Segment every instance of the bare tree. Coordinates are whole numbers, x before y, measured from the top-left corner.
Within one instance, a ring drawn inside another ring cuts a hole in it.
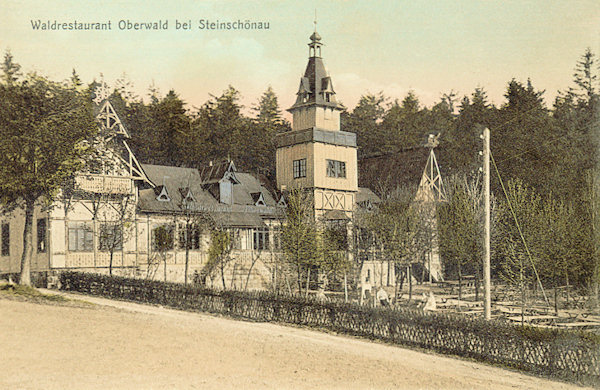
[[[173,249],[174,242],[173,235],[173,225],[161,225],[153,229],[153,241],[152,245],[155,252],[159,257],[162,261],[164,266],[164,281],[167,282],[167,257],[168,251]],[[149,265],[150,267],[150,260]]]
[[[405,188],[400,188],[384,196],[383,200],[373,212],[365,215],[362,224],[366,232],[370,232],[373,237],[372,245],[376,248],[380,255],[380,259],[389,263],[391,267],[400,266],[405,269],[410,267],[412,254],[414,254],[417,235],[418,213],[416,208],[412,206],[413,200],[412,190]],[[401,281],[402,273],[397,273],[395,283],[396,288],[395,295],[397,297]],[[412,277],[407,273],[409,281],[409,300],[412,299]]]
[[[128,241],[134,228],[134,222],[133,220],[135,212],[133,208],[132,194],[124,194],[124,195],[113,197],[112,201],[107,202],[106,208],[110,207],[110,210],[105,210],[104,215],[104,222],[101,223],[99,230],[99,250],[109,252],[109,274],[112,275],[114,254],[117,251],[123,250],[124,243]]]

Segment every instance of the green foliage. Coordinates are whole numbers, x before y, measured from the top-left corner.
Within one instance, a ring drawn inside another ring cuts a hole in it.
[[[36,75],[31,75],[21,82],[10,84],[0,84],[0,99],[3,103],[0,109],[0,189],[0,202],[7,205],[28,199],[37,200],[42,197],[50,201],[67,178],[71,177],[82,165],[82,161],[89,152],[86,143],[97,131],[90,103],[79,93],[60,84]]]
[[[506,185],[510,206],[507,201],[501,201],[499,205],[498,219],[496,224],[498,231],[498,239],[496,243],[497,264],[500,264],[500,274],[509,284],[522,285],[522,280],[536,283],[536,278],[533,269],[536,263],[529,257],[514,219],[513,212],[517,217],[524,238],[532,255],[536,253],[536,248],[539,241],[540,233],[544,228],[540,223],[540,215],[542,199],[520,180],[511,180]]]
[[[22,80],[18,79],[19,66],[13,62],[10,53],[6,53],[3,68],[3,81],[0,85],[0,177],[0,204],[8,208],[23,207],[25,211],[25,226],[23,234],[23,252],[21,260],[21,273],[20,284],[30,284],[30,266],[32,251],[32,228],[34,207],[36,203],[46,202],[50,204],[63,184],[81,168],[90,151],[89,145],[97,131],[91,104],[84,94],[61,83],[54,82],[33,73]]]
[[[364,231],[372,233],[375,238],[375,246],[383,250],[385,258],[396,263],[408,264],[410,255],[412,254],[415,246],[415,238],[418,233],[419,213],[415,207],[412,207],[413,199],[413,193],[408,189],[398,189],[393,193],[388,195],[377,207],[373,212],[365,214],[360,222],[361,227]]]
[[[506,186],[510,205],[504,200],[500,202],[497,225],[498,233],[496,242],[498,258],[501,265],[501,276],[510,283],[516,285],[537,283],[536,269],[543,284],[547,286],[558,286],[575,283],[581,286],[590,276],[593,266],[589,261],[593,248],[591,244],[589,226],[573,206],[550,197],[542,197],[529,187],[517,180],[510,180]],[[527,244],[526,248],[519,232],[513,214],[513,210]]]
[[[52,294],[43,294],[36,289],[30,286],[26,286],[0,283],[0,298],[16,298],[34,302],[47,303],[61,303],[70,301],[69,299],[60,295]]]
[[[229,254],[231,250],[231,246],[232,242],[230,235],[226,231],[218,230],[212,230],[211,233],[211,242],[210,247],[208,253],[209,258],[207,264],[208,267],[214,267],[218,263],[222,262],[223,258]]]
[[[319,261],[321,251],[319,243],[319,233],[314,219],[313,200],[309,193],[298,189],[293,189],[286,198],[287,202],[286,214],[281,231],[281,242],[285,260],[292,266],[296,273],[299,290],[301,290],[301,284],[302,276],[313,266],[317,266]]]
[[[346,224],[332,224],[324,227],[319,230],[319,235],[322,248],[322,256],[318,264],[318,269],[327,275],[332,274],[343,274],[343,272],[351,270],[351,264],[348,260],[347,254],[348,246],[348,234]]]
[[[10,51],[5,52],[4,60],[2,64],[1,69],[3,73],[2,78],[3,83],[7,85],[13,85],[18,80],[21,75],[20,70],[21,66],[13,61],[13,57]]]
[[[481,261],[483,256],[483,200],[481,194],[481,189],[478,182],[468,180],[466,176],[452,178],[446,181],[448,196],[448,202],[439,205],[437,210],[438,216],[440,254],[442,258],[446,277],[453,278],[459,278],[467,274],[479,274]]]
[[[227,288],[226,287],[224,273],[225,268],[227,264],[231,259],[230,255],[232,248],[232,239],[228,231],[223,230],[215,229],[211,231],[211,240],[208,252],[208,260],[203,269],[203,273],[209,276],[218,270],[220,273],[223,289]]]
[[[342,113],[341,125],[342,130],[357,133],[357,138],[358,150],[359,156],[367,156],[381,152],[389,149],[386,145],[387,139],[380,124],[386,112],[387,99],[381,92],[376,95],[371,94],[363,95],[360,99],[357,105],[351,113]]]
[[[240,159],[242,163],[240,167],[248,171],[262,173],[275,180],[275,163],[274,158],[276,150],[276,134],[291,130],[289,122],[282,118],[277,96],[270,86],[268,88],[259,99],[257,105],[253,109],[257,116],[248,125],[248,129],[246,133],[242,135],[241,143],[239,146],[241,150]]]
[[[160,225],[153,230],[153,246],[154,250],[160,253],[164,253],[172,249],[174,244],[173,230],[171,226],[164,225]]]

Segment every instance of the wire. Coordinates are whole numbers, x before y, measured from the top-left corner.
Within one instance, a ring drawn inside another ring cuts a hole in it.
[[[572,139],[579,139],[583,138],[587,136],[587,134],[583,134],[574,137],[570,134],[566,134],[547,141],[540,144],[540,146],[546,146],[551,144],[562,139],[569,137]],[[524,116],[534,110],[538,110],[538,107],[534,107],[534,108],[518,114],[514,117],[507,121],[494,128],[495,132],[511,122]],[[519,153],[506,158],[502,159],[498,161],[500,163],[512,160],[530,152],[537,150],[537,148],[531,148],[523,151]],[[590,123],[580,128],[580,130],[589,130],[593,126],[597,124],[591,121]]]
[[[495,161],[490,150],[490,157],[495,169],[496,173],[498,177],[512,215],[517,227],[520,236],[525,248],[526,252],[531,263],[539,285],[543,293],[546,303],[550,308],[550,304],[542,284],[537,270],[534,263],[528,246],[523,234],[517,217],[507,193],[502,179],[500,175]]]

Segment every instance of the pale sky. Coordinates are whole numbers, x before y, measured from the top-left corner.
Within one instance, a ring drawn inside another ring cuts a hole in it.
[[[253,105],[270,84],[275,91],[284,110],[293,104],[299,81],[307,63],[309,38],[314,28],[315,8],[318,15],[317,30],[324,40],[323,56],[339,99],[351,110],[362,94],[382,91],[392,99],[401,99],[412,89],[426,106],[431,106],[444,93],[454,90],[461,96],[472,92],[478,86],[484,87],[493,103],[501,104],[507,83],[513,78],[525,82],[529,77],[537,89],[546,90],[546,101],[550,106],[557,91],[571,86],[575,64],[587,47],[600,55],[600,0],[517,0],[361,1],[357,0],[335,1],[124,1],[27,1],[3,0],[0,4],[0,50],[9,49],[24,71],[37,71],[55,80],[67,79],[74,67],[87,84],[102,73],[109,85],[124,74],[132,81],[138,94],[146,98],[148,86],[154,82],[163,94],[173,88],[190,106],[200,106],[209,99],[209,94],[218,95],[231,84],[241,92],[245,107]],[[111,22],[112,31],[33,31],[31,20],[46,22]],[[202,30],[198,28],[200,20],[269,22],[269,30]],[[145,31],[119,30],[119,20],[135,22],[168,21],[168,31]],[[175,30],[175,20],[192,22],[192,31]]]

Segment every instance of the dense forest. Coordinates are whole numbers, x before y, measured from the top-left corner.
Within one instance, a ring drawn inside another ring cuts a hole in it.
[[[544,91],[536,89],[530,80],[523,82],[514,79],[507,82],[505,102],[498,107],[490,103],[483,88],[477,88],[471,95],[460,97],[454,92],[445,93],[433,107],[424,107],[412,91],[401,100],[392,101],[381,93],[364,95],[355,107],[342,113],[342,130],[357,133],[359,157],[388,153],[424,144],[429,133],[440,134],[438,152],[442,173],[445,177],[476,173],[481,163],[478,153],[481,149],[479,124],[491,128],[492,152],[502,177],[520,179],[539,193],[571,201],[580,201],[596,156],[593,135],[597,133],[596,113],[598,96],[597,75],[594,54],[588,49],[575,67],[573,85],[560,92],[550,107],[544,100]],[[133,94],[127,81],[117,80],[111,99],[125,121],[132,136],[132,147],[140,160],[149,163],[194,167],[212,160],[232,158],[240,170],[264,173],[274,178],[275,156],[274,134],[291,130],[289,122],[283,118],[276,94],[269,87],[251,109],[253,116],[244,115],[240,100],[240,92],[230,85],[220,96],[212,96],[201,108],[189,107],[173,89],[163,96],[152,86],[146,102]],[[497,179],[493,186],[498,189]]]

